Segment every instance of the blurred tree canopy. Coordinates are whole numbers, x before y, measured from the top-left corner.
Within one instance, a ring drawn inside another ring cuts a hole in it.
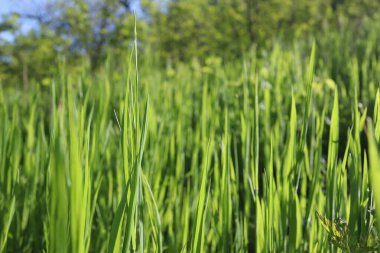
[[[155,56],[164,66],[166,62],[188,61],[194,58],[203,59],[209,56],[217,56],[227,59],[237,58],[254,45],[264,48],[270,48],[274,40],[279,40],[292,43],[297,40],[306,40],[311,37],[331,38],[327,34],[344,34],[349,30],[354,36],[374,29],[372,25],[380,20],[380,1],[366,0],[194,0],[168,0],[164,1],[144,0],[139,1],[135,0],[76,0],[62,1],[58,0],[44,4],[33,10],[26,10],[3,17],[0,23],[0,32],[11,32],[15,38],[11,41],[0,41],[0,80],[9,83],[16,81],[27,88],[31,80],[41,80],[51,75],[58,55],[64,56],[70,67],[75,68],[84,56],[88,58],[92,69],[97,69],[109,52],[116,54],[121,53],[130,46],[133,39],[135,21],[132,5],[138,3],[140,7],[137,16],[137,27],[140,50]],[[20,25],[22,19],[34,20],[38,27],[26,33],[21,32]]]

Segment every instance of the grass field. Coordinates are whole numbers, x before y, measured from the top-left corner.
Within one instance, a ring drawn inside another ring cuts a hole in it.
[[[258,57],[254,52],[248,53],[238,62],[224,62],[212,56],[203,65],[196,61],[160,70],[145,60],[140,64],[135,48],[125,57],[110,56],[101,70],[93,75],[85,61],[79,71],[69,71],[63,60],[57,66],[57,75],[46,84],[37,83],[27,92],[0,86],[0,252],[98,252],[365,252],[380,249],[378,234],[380,224],[375,223],[375,206],[380,206],[380,121],[379,62],[368,53],[359,61],[353,56],[343,65],[347,80],[332,80],[329,73],[333,67],[323,63],[318,56],[318,48],[310,46],[307,53],[275,46],[265,57]]]

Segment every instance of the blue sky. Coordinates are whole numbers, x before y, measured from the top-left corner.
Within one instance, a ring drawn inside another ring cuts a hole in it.
[[[15,12],[32,13],[38,10],[39,6],[43,6],[44,4],[55,1],[53,0],[0,0],[0,21],[3,16]],[[21,32],[27,32],[36,27],[36,22],[32,20],[24,19],[21,22]],[[2,32],[4,33],[0,33],[0,42],[3,38],[3,40],[12,41],[13,37],[14,37],[11,33],[7,32]],[[141,11],[139,3],[141,1],[133,1],[132,8],[136,11],[137,15]]]
[[[26,12],[34,10],[40,5],[42,5],[50,1],[48,0],[28,0],[30,1],[24,0],[0,0],[0,20],[6,15],[11,13],[14,12]],[[21,20],[21,30],[22,32],[26,32],[36,27],[36,22],[32,20]],[[7,32],[2,32],[4,33],[0,33],[0,39],[4,39],[8,41],[12,40],[13,36],[11,33]]]

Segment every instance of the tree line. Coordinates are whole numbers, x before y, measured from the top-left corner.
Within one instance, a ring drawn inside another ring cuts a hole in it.
[[[187,62],[195,58],[202,60],[212,56],[230,60],[237,59],[253,47],[269,50],[275,40],[289,46],[295,41],[307,41],[311,38],[319,38],[318,42],[327,46],[338,37],[350,36],[354,38],[361,34],[365,37],[369,32],[377,29],[376,22],[380,20],[380,2],[371,0],[192,0],[168,0],[164,1],[144,0],[79,0],[57,1],[39,4],[31,9],[18,11],[2,17],[0,25],[0,33],[5,32],[11,33],[13,37],[12,41],[0,40],[0,81],[6,84],[21,83],[27,88],[32,80],[42,81],[52,75],[56,69],[55,63],[58,56],[64,57],[72,68],[80,65],[84,58],[88,59],[91,70],[98,69],[109,53],[120,54],[130,48],[133,40],[135,22],[138,35],[140,54],[156,59],[158,65],[175,64],[179,62]],[[27,33],[22,32],[21,24],[26,21],[32,21],[38,25]]]

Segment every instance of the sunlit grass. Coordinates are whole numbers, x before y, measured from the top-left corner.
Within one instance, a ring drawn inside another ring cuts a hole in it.
[[[308,57],[277,47],[266,57],[247,54],[241,62],[233,64],[212,58],[203,67],[199,62],[160,69],[150,65],[148,61],[138,63],[137,41],[127,56],[110,56],[98,73],[91,73],[85,63],[80,73],[67,71],[64,62],[60,63],[49,87],[34,84],[35,88],[17,100],[15,90],[0,88],[0,252],[181,252],[337,252],[341,251],[360,252],[379,249],[377,208],[380,204],[379,171],[380,95],[369,91],[378,90],[378,85],[370,78],[379,74],[376,67],[366,69],[368,84],[360,86],[358,59],[347,63],[350,93],[337,80],[333,81],[318,59],[318,50],[313,44]],[[359,95],[361,87],[371,103],[362,105]]]

